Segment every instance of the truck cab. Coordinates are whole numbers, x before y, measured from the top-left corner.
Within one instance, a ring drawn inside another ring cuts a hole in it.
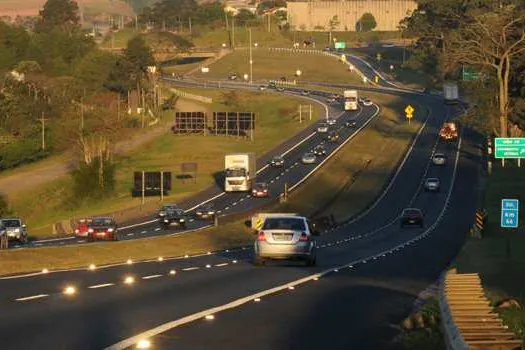
[[[224,192],[246,192],[251,191],[253,182],[256,175],[256,162],[255,153],[239,153],[235,154],[229,154],[225,156],[225,173]]]

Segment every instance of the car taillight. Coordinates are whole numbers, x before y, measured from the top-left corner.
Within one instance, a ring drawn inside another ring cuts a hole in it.
[[[266,241],[265,233],[262,231],[260,231],[257,238],[258,241]]]
[[[302,233],[301,234],[301,235],[299,239],[301,241],[310,241],[310,237],[304,232]]]
[[[112,228],[108,228],[107,232],[108,230],[108,232],[112,232],[115,230]]]

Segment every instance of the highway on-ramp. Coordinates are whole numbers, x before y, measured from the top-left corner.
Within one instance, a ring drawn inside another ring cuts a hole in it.
[[[190,257],[121,265],[100,269],[60,272],[0,280],[0,298],[2,347],[8,349],[70,349],[135,348],[137,342],[145,338],[152,342],[154,349],[204,349],[217,348],[242,349],[246,348],[265,349],[381,349],[396,331],[390,326],[406,314],[419,292],[435,280],[457,251],[472,221],[476,194],[475,190],[479,167],[479,151],[476,147],[477,139],[466,130],[455,144],[442,143],[436,134],[444,118],[457,112],[444,106],[443,101],[437,98],[416,95],[420,102],[428,105],[431,114],[379,201],[360,217],[333,229],[319,238],[318,266],[309,268],[289,263],[278,263],[256,268],[251,262],[252,249],[248,247]],[[421,208],[425,214],[425,228],[400,229],[398,218],[402,209],[409,206]],[[442,189],[441,193],[426,193],[420,189],[424,178],[433,176],[441,178]],[[446,167],[435,167],[428,161],[434,151],[444,152],[450,160]],[[63,291],[76,292],[68,295]]]

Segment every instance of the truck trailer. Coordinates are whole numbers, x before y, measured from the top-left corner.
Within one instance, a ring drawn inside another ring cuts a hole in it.
[[[229,154],[225,156],[225,179],[224,192],[244,192],[251,191],[253,182],[254,182],[256,175],[256,158],[255,153],[238,153],[234,154]]]
[[[458,87],[457,83],[449,82],[443,84],[443,89],[445,104],[454,104],[458,103],[459,95]]]
[[[353,111],[358,110],[358,91],[356,90],[345,90],[343,94],[344,100],[344,110],[347,111]]]

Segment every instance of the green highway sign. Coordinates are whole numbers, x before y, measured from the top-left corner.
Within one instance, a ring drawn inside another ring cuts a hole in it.
[[[335,49],[345,49],[346,47],[346,42],[335,42]]]
[[[465,81],[473,81],[478,79],[483,75],[479,71],[472,67],[467,67],[463,66],[462,69],[462,80]]]
[[[513,159],[525,158],[525,138],[495,138],[495,157],[499,159],[508,158],[515,158]]]

